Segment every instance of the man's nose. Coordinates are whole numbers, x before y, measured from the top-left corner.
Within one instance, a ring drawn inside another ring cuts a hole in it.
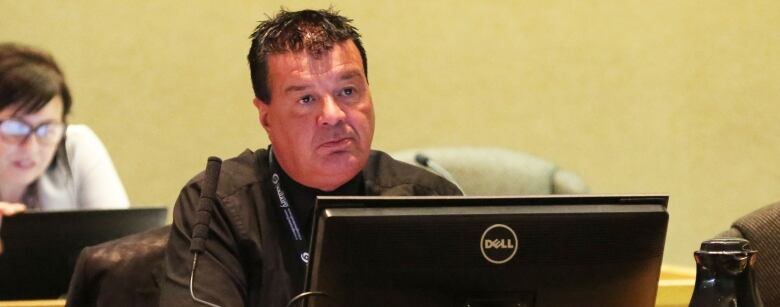
[[[318,119],[318,125],[328,125],[333,126],[337,125],[345,119],[346,115],[342,107],[338,102],[334,100],[332,96],[328,96],[324,99],[322,107],[322,111]]]

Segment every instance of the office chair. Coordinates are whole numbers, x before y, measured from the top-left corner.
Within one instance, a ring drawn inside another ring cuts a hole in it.
[[[717,237],[737,237],[747,239],[753,248],[758,251],[754,268],[755,277],[759,293],[765,306],[780,306],[780,201],[752,212],[736,220],[728,231],[722,233]]]
[[[158,306],[160,285],[165,277],[164,264],[164,252],[169,236],[171,225],[167,225],[162,227],[118,239],[93,246],[84,248],[78,258],[70,283],[66,306]]]
[[[588,188],[582,179],[572,172],[561,169],[553,163],[526,153],[499,148],[483,147],[441,147],[432,148],[409,149],[390,153],[395,159],[425,168],[457,184],[466,195],[531,195],[554,194],[582,194],[588,192]]]

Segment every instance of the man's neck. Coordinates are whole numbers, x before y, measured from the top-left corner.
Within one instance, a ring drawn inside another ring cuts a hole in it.
[[[354,177],[341,186],[332,191],[324,191],[306,186],[297,182],[292,178],[277,164],[275,167],[280,178],[280,182],[290,206],[293,210],[301,226],[306,233],[310,232],[311,220],[317,196],[326,195],[364,195],[365,193],[362,172],[360,172]]]
[[[288,175],[282,167],[277,164],[276,167],[282,180],[282,184],[290,193],[294,192],[305,192],[306,194],[310,194],[314,196],[325,195],[358,195],[363,194],[362,173],[361,171],[351,179],[335,189],[331,191],[325,191],[304,185],[298,182]]]

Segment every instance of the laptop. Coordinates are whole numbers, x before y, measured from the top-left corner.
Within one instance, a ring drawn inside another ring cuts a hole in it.
[[[66,294],[77,257],[83,248],[161,226],[166,223],[167,208],[134,208],[127,209],[27,212],[8,217],[3,217],[0,227],[0,238],[3,244],[3,251],[0,255],[0,300],[44,299],[61,297]]]
[[[311,307],[376,306],[463,307],[492,307],[499,306],[532,307],[588,306],[611,307],[654,307],[668,221],[667,195],[566,196],[517,197],[319,197],[316,204],[305,292],[296,298]]]

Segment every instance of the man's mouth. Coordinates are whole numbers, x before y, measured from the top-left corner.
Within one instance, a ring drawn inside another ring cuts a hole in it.
[[[344,147],[350,145],[352,142],[352,138],[346,137],[345,138],[333,139],[335,140],[328,141],[322,144],[321,143],[321,147],[329,148],[333,148]]]

